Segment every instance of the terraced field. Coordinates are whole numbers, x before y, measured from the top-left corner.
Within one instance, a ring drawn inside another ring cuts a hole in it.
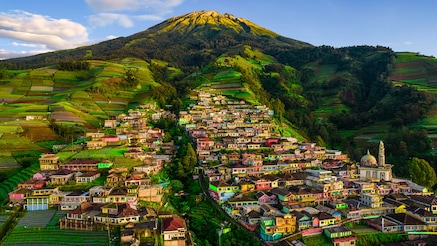
[[[5,203],[8,199],[8,193],[14,190],[18,183],[22,182],[29,179],[31,177],[37,172],[39,171],[39,164],[34,164],[29,167],[24,169],[23,169],[19,172],[10,178],[0,184],[0,201],[1,203]]]
[[[108,236],[107,231],[87,231],[65,230],[59,230],[59,219],[65,216],[67,212],[54,210],[43,210],[41,211],[27,211],[14,228],[4,239],[1,243],[1,245],[109,245]]]
[[[12,245],[16,246],[35,245],[97,245],[101,246],[104,245],[110,245],[108,239],[108,235],[106,231],[81,231],[71,230],[49,229],[37,229],[39,230],[19,228],[16,227],[1,243],[1,245]]]

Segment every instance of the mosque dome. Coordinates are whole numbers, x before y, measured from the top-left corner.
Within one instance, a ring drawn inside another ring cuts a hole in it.
[[[375,157],[373,155],[372,156],[368,150],[367,153],[367,154],[362,157],[360,161],[361,164],[364,165],[377,165],[377,161]]]

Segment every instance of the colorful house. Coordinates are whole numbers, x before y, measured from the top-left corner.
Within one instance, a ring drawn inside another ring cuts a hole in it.
[[[228,200],[228,204],[232,206],[234,208],[241,208],[244,206],[255,206],[259,205],[259,204],[258,200],[252,197],[233,197],[235,198],[231,198]]]
[[[230,184],[226,183],[222,181],[214,181],[209,183],[209,192],[212,197],[216,200],[220,202],[222,202],[227,201],[227,200],[235,195],[235,193],[240,191],[240,187],[238,185]]]
[[[59,168],[59,157],[54,154],[43,154],[39,159],[40,169],[41,171],[54,170],[58,170]]]
[[[299,212],[295,210],[290,213],[296,217],[297,227],[297,229],[300,231],[305,229],[312,228],[312,219],[306,214]]]
[[[279,239],[296,231],[296,217],[290,214],[284,214],[286,215],[261,219],[260,226],[260,235],[263,240],[267,242],[274,241]]]
[[[62,169],[54,173],[50,176],[50,184],[66,184],[68,181],[73,179],[74,177],[74,172],[70,170],[66,169]]]
[[[17,185],[18,188],[29,189],[39,189],[45,187],[46,183],[46,181],[41,180],[37,180],[32,178],[32,179],[27,180],[22,182]]]
[[[336,227],[332,227],[324,229],[324,232],[327,237],[332,239],[333,238],[337,238],[348,237],[352,235],[352,232],[348,227],[344,226],[338,226]]]
[[[187,231],[187,227],[184,220],[182,218],[178,217],[173,217],[171,218],[166,218],[162,219],[162,236],[164,241],[164,245],[185,245],[185,240]]]
[[[94,216],[94,223],[97,223],[105,225],[124,225],[128,223],[132,223],[137,224],[140,222],[140,216],[137,210],[132,208],[129,204],[125,203],[119,203],[121,204],[114,203],[110,203],[101,207],[101,213]]]
[[[260,191],[256,193],[255,196],[258,200],[259,204],[272,204],[270,205],[276,204],[278,203],[276,195],[268,191],[267,192],[261,191]]]
[[[272,188],[271,185],[271,181],[263,178],[260,178],[252,177],[252,180],[255,184],[255,189],[258,191],[266,190],[270,190]]]
[[[98,167],[98,162],[97,160],[89,159],[77,159],[73,160],[70,160],[61,165],[61,166],[62,169],[66,169],[74,171],[97,171]]]
[[[72,210],[76,208],[81,204],[85,202],[89,202],[90,200],[90,193],[87,191],[82,191],[76,190],[78,191],[73,191],[68,194],[65,195],[61,200],[60,210]]]
[[[27,189],[22,188],[18,188],[8,194],[9,200],[11,202],[16,203],[20,203],[24,201],[24,199],[27,195],[31,194],[31,191]]]
[[[49,206],[50,200],[50,195],[56,192],[59,192],[58,188],[40,188],[42,189],[38,189],[32,190],[30,195],[24,197],[24,209],[26,209],[30,211],[37,210],[47,210]]]
[[[319,212],[318,214],[314,216],[313,221],[313,227],[323,227],[331,225],[335,225],[336,221],[336,219],[332,216],[324,212]]]
[[[99,172],[93,171],[89,171],[91,172],[87,172],[81,175],[76,177],[76,182],[79,183],[89,183],[100,177],[101,174]]]
[[[242,181],[239,183],[240,187],[242,193],[253,191],[255,190],[255,184],[251,182],[246,181]]]

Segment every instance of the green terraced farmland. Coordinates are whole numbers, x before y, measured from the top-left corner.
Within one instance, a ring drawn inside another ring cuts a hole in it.
[[[101,246],[104,245],[109,245],[108,235],[106,231],[79,231],[71,230],[49,229],[38,229],[38,230],[18,228],[14,228],[14,229],[1,243],[1,245],[15,245],[13,246],[26,245],[97,245]]]

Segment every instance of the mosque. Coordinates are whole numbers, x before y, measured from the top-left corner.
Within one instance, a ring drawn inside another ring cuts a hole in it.
[[[358,174],[360,180],[377,181],[392,181],[392,165],[385,163],[385,150],[384,145],[382,141],[380,141],[379,146],[378,160],[372,155],[367,150],[367,154],[362,157],[359,164],[356,165]]]

